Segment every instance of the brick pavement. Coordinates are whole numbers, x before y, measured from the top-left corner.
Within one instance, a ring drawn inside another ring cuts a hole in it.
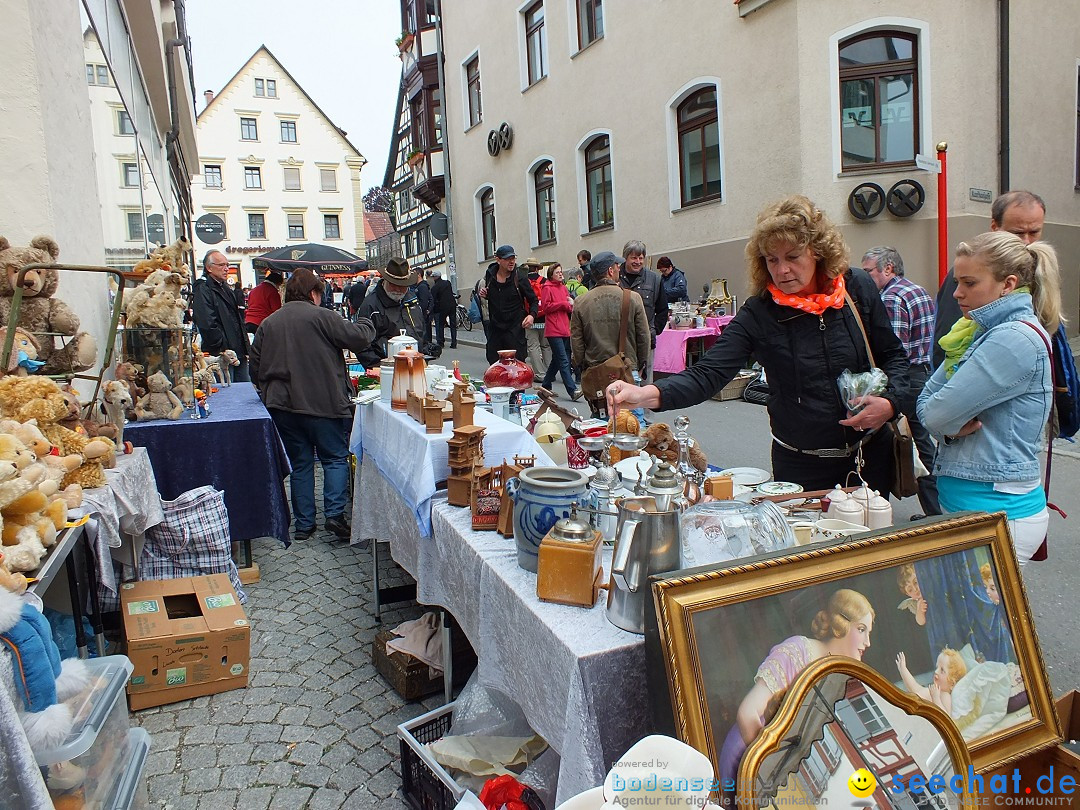
[[[285,550],[268,537],[254,542],[254,555],[261,568],[261,581],[248,587],[247,612],[252,629],[249,687],[133,713],[133,723],[149,731],[154,742],[145,768],[151,807],[162,810],[244,810],[370,808],[397,810],[408,806],[402,800],[397,725],[442,704],[441,692],[423,702],[405,703],[375,670],[370,657],[371,642],[378,631],[371,608],[371,554],[319,531],[308,541]],[[423,612],[414,602],[383,609],[383,624],[392,627]],[[380,563],[386,585],[405,575],[382,553]]]

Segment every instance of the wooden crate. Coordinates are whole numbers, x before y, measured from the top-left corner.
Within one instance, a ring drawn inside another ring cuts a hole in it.
[[[722,390],[712,397],[713,400],[720,401],[727,401],[741,398],[743,392],[747,386],[756,377],[751,375],[746,376],[738,376],[726,385]]]

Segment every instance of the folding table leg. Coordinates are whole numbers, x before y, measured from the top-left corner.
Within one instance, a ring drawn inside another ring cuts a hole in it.
[[[75,627],[75,632],[77,656],[82,659],[88,659],[87,640],[83,626],[82,602],[75,565],[70,554],[64,563],[68,579],[72,611]]]
[[[96,564],[96,554],[88,541],[83,543],[82,550],[88,587],[88,597],[91,608],[91,624],[94,634],[98,656],[105,656],[106,644],[103,629],[103,625],[98,598],[98,580]]]
[[[372,560],[372,593],[374,604],[374,615],[376,623],[381,623],[381,613],[379,560],[378,553],[379,539],[372,538],[371,542]]]
[[[452,700],[453,692],[453,666],[452,643],[452,634],[446,610],[440,609],[441,634],[443,649],[443,671],[445,704],[449,704]]]

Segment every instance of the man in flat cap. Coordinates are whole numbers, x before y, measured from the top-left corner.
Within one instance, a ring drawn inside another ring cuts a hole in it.
[[[425,335],[425,317],[415,293],[408,289],[417,283],[417,275],[403,258],[392,257],[385,268],[379,270],[380,278],[376,289],[365,297],[357,312],[357,318],[369,318],[377,330],[375,338],[367,349],[357,355],[364,368],[375,368],[387,355],[387,341],[404,330],[407,335],[417,340],[418,346],[423,346]]]
[[[528,278],[516,270],[516,251],[511,245],[502,245],[495,251],[495,261],[488,268],[484,279],[478,284],[477,293],[486,305],[488,326],[486,352],[488,361],[494,364],[498,359],[498,350],[515,349],[518,360],[528,361],[526,330],[533,325],[534,318],[532,314],[538,312],[539,302]]]

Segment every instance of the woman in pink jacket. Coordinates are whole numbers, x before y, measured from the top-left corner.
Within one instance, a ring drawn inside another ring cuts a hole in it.
[[[569,397],[576,402],[582,397],[582,393],[575,383],[570,360],[570,316],[574,301],[565,284],[564,272],[560,264],[556,263],[549,268],[546,285],[542,285],[540,299],[540,311],[545,317],[545,335],[552,351],[552,361],[548,367],[542,386],[550,390],[555,380],[556,372],[560,372]]]

